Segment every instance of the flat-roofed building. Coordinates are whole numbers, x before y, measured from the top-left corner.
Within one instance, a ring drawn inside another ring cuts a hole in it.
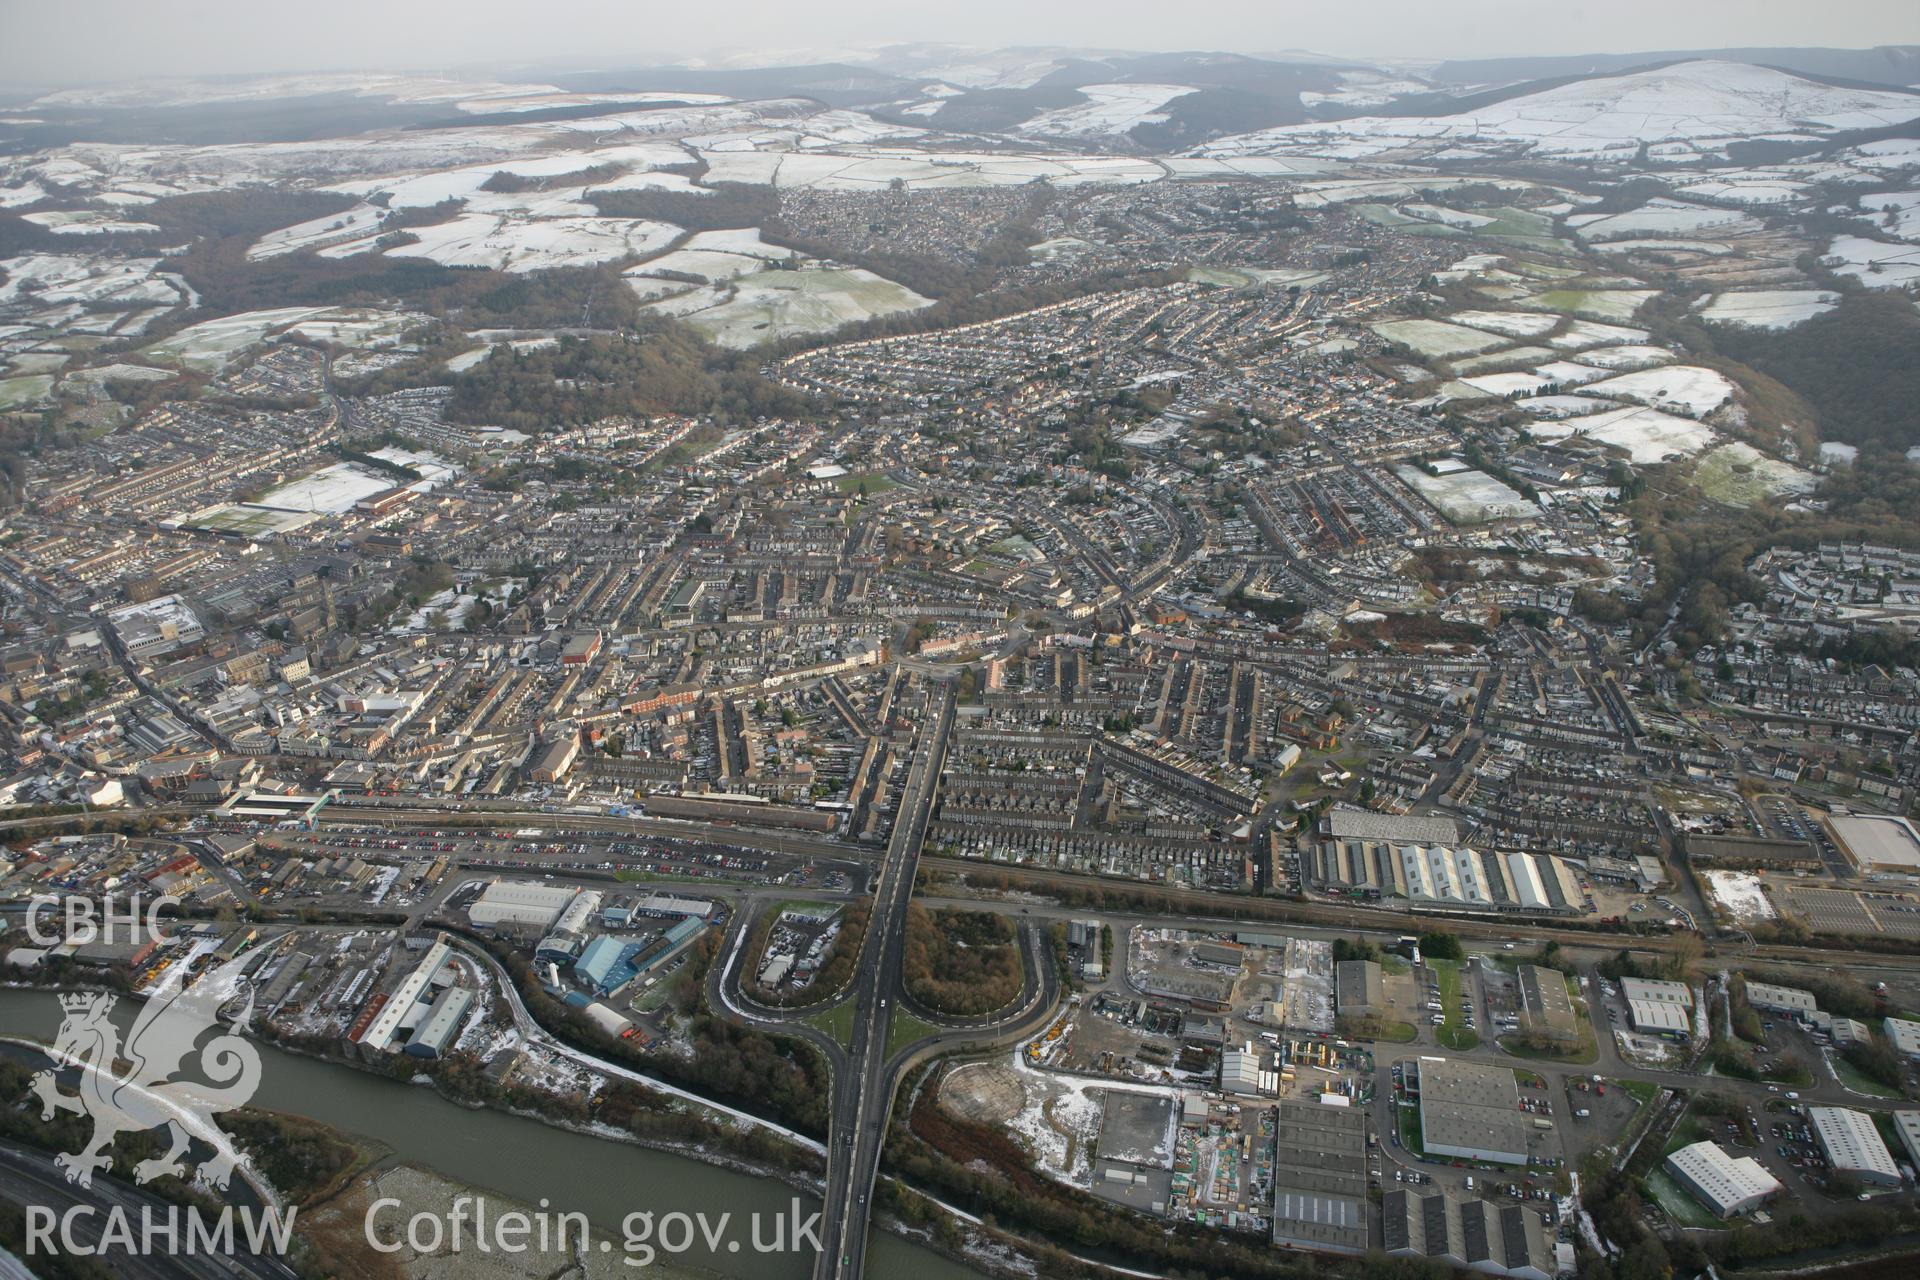
[[[1553,906],[1537,862],[1525,853],[1514,852],[1504,855],[1515,899],[1520,908],[1530,910],[1547,910]]]
[[[1893,1119],[1899,1140],[1908,1161],[1914,1169],[1920,1170],[1920,1110],[1903,1110],[1893,1113]]]
[[[1493,903],[1484,865],[1475,850],[1463,847],[1404,845],[1395,847],[1403,872],[1408,898],[1416,902],[1429,902],[1465,906],[1487,906]]]
[[[602,633],[597,630],[572,636],[567,642],[562,652],[560,660],[564,665],[584,665],[590,663],[599,654],[603,641]]]
[[[577,736],[571,734],[550,744],[543,752],[531,770],[532,779],[536,782],[549,784],[562,780],[571,769],[579,755],[580,743]]]
[[[1272,1241],[1278,1247],[1356,1255],[1365,1254],[1372,1245],[1371,1214],[1366,1163],[1366,1111],[1359,1108],[1344,1108],[1299,1101],[1281,1101],[1276,1108],[1276,1138],[1285,1158],[1274,1163]]]
[[[1202,942],[1192,946],[1189,955],[1193,963],[1231,971],[1238,971],[1242,965],[1245,954],[1243,949],[1233,946]]]
[[[1840,851],[1858,869],[1869,872],[1920,873],[1920,833],[1907,818],[1873,814],[1837,814],[1825,819],[1826,825]]]
[[[1693,864],[1760,869],[1798,869],[1819,870],[1822,864],[1819,852],[1810,842],[1776,839],[1690,833],[1682,838],[1689,859]]]
[[[1578,1018],[1567,989],[1565,976],[1557,970],[1535,965],[1521,965],[1517,973],[1521,1002],[1521,1010],[1528,1032],[1559,1041],[1572,1042],[1579,1038]]]
[[[600,935],[589,942],[574,965],[574,972],[577,979],[597,995],[608,995],[633,977],[636,971],[631,963],[632,958],[645,948],[643,943],[610,935]]]
[[[1224,1093],[1242,1096],[1256,1096],[1262,1091],[1261,1054],[1253,1049],[1226,1049],[1220,1056],[1220,1087]]]
[[[1910,1061],[1920,1062],[1920,1022],[1889,1017],[1883,1021],[1883,1029],[1896,1053]]]
[[[1321,824],[1323,834],[1335,840],[1377,841],[1395,843],[1452,845],[1459,840],[1459,825],[1453,818],[1437,815],[1398,815],[1344,807],[1334,807],[1327,812]]]
[[[1816,1137],[1834,1172],[1848,1174],[1864,1182],[1880,1185],[1900,1185],[1901,1176],[1870,1115],[1850,1108],[1809,1106],[1806,1113]]]
[[[1620,984],[1621,992],[1628,1005],[1630,1022],[1635,1030],[1677,1039],[1689,1038],[1693,1029],[1692,1015],[1693,996],[1690,986],[1677,982],[1624,978]]]
[[[501,925],[525,926],[544,930],[553,925],[563,911],[575,898],[579,891],[569,886],[499,880],[490,884],[468,909],[469,918],[476,926],[489,927]]]
[[[1621,993],[1629,1002],[1638,1001],[1670,1004],[1689,1009],[1693,1006],[1693,991],[1686,983],[1661,980],[1647,980],[1629,977],[1620,980]]]
[[[1149,971],[1141,981],[1141,989],[1146,995],[1185,1001],[1204,1008],[1226,1009],[1235,983],[1232,976],[1223,973],[1173,969],[1162,967]]]
[[[1146,1213],[1163,1214],[1170,1199],[1177,1142],[1178,1110],[1171,1098],[1115,1090],[1104,1092],[1101,1124],[1093,1160],[1091,1189],[1096,1196]]]
[[[1673,1039],[1690,1039],[1693,1028],[1691,1014],[1686,1010],[1674,1005],[1640,1003],[1629,1003],[1629,1016],[1633,1029],[1646,1034],[1657,1035]]]
[[[631,909],[631,915],[649,917],[681,917],[694,916],[704,918],[713,914],[714,902],[708,899],[699,899],[658,892],[654,892],[636,902]],[[793,913],[788,913],[788,918],[794,918]],[[824,923],[826,919],[820,919],[817,923]],[[830,911],[825,918],[832,918]]]
[[[1454,1059],[1422,1059],[1418,1066],[1422,1144],[1428,1154],[1523,1166],[1527,1160],[1529,1127],[1527,1115],[1520,1109],[1517,1081],[1511,1068],[1465,1063]]]
[[[1845,1046],[1870,1043],[1872,1039],[1872,1030],[1867,1024],[1852,1018],[1837,1016],[1832,1018],[1828,1028],[1828,1033],[1834,1045]]]
[[[1399,1186],[1384,1194],[1381,1212],[1383,1251],[1394,1256],[1426,1258],[1456,1267],[1523,1280],[1550,1280],[1559,1269],[1551,1234],[1542,1215],[1520,1204],[1501,1205],[1440,1190],[1420,1193]]]
[[[1674,1178],[1721,1218],[1747,1213],[1781,1191],[1783,1186],[1756,1160],[1749,1156],[1735,1158],[1712,1141],[1700,1141],[1673,1152],[1666,1159],[1667,1168]]]
[[[1342,1017],[1370,1018],[1385,1013],[1384,974],[1380,963],[1366,960],[1349,960],[1336,963],[1336,1014]]]
[[[1812,993],[1805,990],[1757,982],[1749,981],[1745,983],[1746,1000],[1753,1008],[1765,1012],[1782,1013],[1805,1019],[1819,1012],[1817,1000]]]
[[[389,1049],[402,1027],[413,1019],[416,1005],[430,988],[451,954],[451,943],[446,934],[437,934],[423,956],[390,994],[385,993],[374,1015],[361,1030],[358,1043],[366,1049],[383,1052]]]
[[[413,1056],[432,1059],[442,1056],[457,1034],[473,1003],[475,993],[470,987],[449,986],[442,991],[405,1045],[403,1052]]]

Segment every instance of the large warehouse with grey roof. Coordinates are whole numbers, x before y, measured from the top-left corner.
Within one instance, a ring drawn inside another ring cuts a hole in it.
[[[1371,1209],[1366,1162],[1366,1113],[1363,1109],[1328,1106],[1309,1102],[1281,1101],[1276,1108],[1277,1149],[1287,1154],[1274,1167],[1272,1237],[1275,1246],[1348,1254],[1365,1254],[1371,1246]]]
[[[1520,1204],[1500,1205],[1439,1190],[1420,1194],[1398,1186],[1384,1194],[1381,1214],[1384,1251],[1391,1255],[1426,1258],[1495,1275],[1517,1277],[1521,1280],[1550,1280],[1560,1270],[1553,1239],[1541,1215]]]
[[[1422,1145],[1427,1153],[1495,1163],[1526,1164],[1529,1128],[1527,1115],[1521,1110],[1517,1082],[1512,1069],[1437,1058],[1422,1058],[1418,1067]]]

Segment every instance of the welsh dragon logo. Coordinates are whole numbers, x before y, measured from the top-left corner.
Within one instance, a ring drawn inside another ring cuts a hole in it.
[[[253,1012],[251,991],[230,1029],[216,1014],[232,993],[241,962],[236,960],[209,972],[189,988],[178,965],[141,1007],[123,1046],[118,1028],[107,1018],[118,997],[99,993],[65,993],[59,997],[65,1017],[49,1053],[58,1066],[36,1074],[33,1085],[48,1120],[61,1110],[92,1117],[92,1139],[79,1151],[55,1157],[68,1181],[90,1187],[94,1173],[111,1167],[110,1147],[118,1134],[168,1128],[170,1149],[135,1166],[135,1180],[143,1184],[163,1175],[183,1175],[189,1143],[197,1137],[215,1148],[215,1155],[200,1165],[201,1178],[216,1188],[228,1187],[236,1157],[232,1143],[211,1119],[216,1112],[233,1110],[250,1100],[260,1081],[258,1050],[240,1034]],[[58,1067],[78,1069],[78,1094],[63,1093],[56,1082]],[[195,1055],[208,1083],[171,1079]]]

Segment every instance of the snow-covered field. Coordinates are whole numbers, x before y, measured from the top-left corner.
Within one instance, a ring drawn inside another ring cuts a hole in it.
[[[1529,345],[1521,345],[1493,351],[1483,355],[1450,361],[1454,373],[1460,376],[1516,369],[1552,361],[1554,354],[1549,348]]]
[[[1578,386],[1607,376],[1606,372],[1596,367],[1592,361],[1582,362],[1560,359],[1553,359],[1535,366],[1535,371],[1557,383],[1568,386]]]
[[[1503,337],[1480,330],[1428,319],[1408,319],[1372,323],[1368,327],[1385,340],[1403,345],[1421,356],[1441,358],[1480,353],[1503,344]]]
[[[1836,237],[1828,248],[1827,259],[1838,273],[1851,276],[1868,287],[1905,289],[1920,284],[1920,245],[1884,243],[1850,235]]]
[[[932,305],[929,299],[863,269],[810,267],[797,270],[767,269],[720,286],[652,304],[653,309],[678,316],[720,346],[743,350],[792,335],[827,333],[857,321]]]
[[[1720,242],[1692,239],[1651,237],[1602,241],[1588,246],[1595,251],[1608,254],[1653,253],[1686,254],[1714,257],[1730,256],[1734,251],[1729,245]]]
[[[69,375],[69,381],[101,386],[110,381],[128,381],[132,382],[163,381],[175,376],[172,372],[143,366],[123,363],[113,363],[75,371]]]
[[[1333,91],[1300,91],[1300,102],[1309,108],[1327,106],[1354,109],[1385,105],[1400,97],[1431,92],[1432,86],[1422,81],[1385,75],[1371,71],[1338,71],[1336,75],[1341,85]]]
[[[31,254],[0,261],[5,280],[0,286],[0,302],[12,303],[30,301],[42,307],[64,303],[175,306],[191,300],[190,290],[181,277],[155,272],[164,260],[156,257],[116,257],[82,254]]]
[[[1618,289],[1555,289],[1539,293],[1519,305],[1538,308],[1606,322],[1619,322],[1631,320],[1642,305],[1659,294],[1654,290]]]
[[[890,142],[901,143],[926,137],[927,129],[890,122],[856,110],[839,108],[815,109],[777,121],[711,131],[688,131],[687,144],[704,152],[787,151],[807,151],[840,146],[852,147]],[[587,122],[581,126],[589,129],[595,122]]]
[[[1920,191],[1878,193],[1860,197],[1858,203],[1863,212],[1873,219],[1877,225],[1892,234],[1906,240],[1920,240]]]
[[[971,187],[1023,185],[1044,178],[1060,186],[1095,184],[1134,184],[1165,179],[1170,171],[1156,160],[1131,157],[1038,155],[1007,152],[932,152],[905,148],[849,147],[831,151],[784,152],[747,150],[702,152],[710,167],[704,182],[734,182],[840,190],[880,190],[898,180],[910,188]]]
[[[1776,918],[1777,913],[1764,891],[1758,876],[1748,872],[1719,870],[1706,870],[1703,874],[1716,905],[1735,921],[1744,924],[1762,922]]]
[[[696,191],[683,174],[653,172],[661,166],[684,165],[691,159],[685,149],[672,141],[651,141],[597,148],[561,151],[532,158],[485,163],[419,173],[338,183],[327,190],[360,197],[384,192],[391,208],[428,207],[449,199],[468,201],[470,210],[502,213],[520,211],[533,214],[592,213],[583,198],[586,191],[654,187]],[[498,172],[529,179],[553,179],[610,165],[624,172],[591,184],[523,192],[490,192],[482,188]]]
[[[1557,394],[1530,397],[1518,402],[1517,407],[1532,416],[1547,419],[1585,416],[1618,407],[1616,402],[1578,395]]]
[[[1464,230],[1476,230],[1490,225],[1499,220],[1493,217],[1420,202],[1413,202],[1401,206],[1401,211],[1419,220]]]
[[[586,217],[559,217],[525,221],[499,215],[466,212],[445,223],[410,229],[420,240],[388,250],[389,256],[425,258],[445,266],[486,267],[513,272],[591,265],[630,256],[652,254],[670,245],[680,232],[670,224],[634,219]]]
[[[1536,516],[1540,514],[1538,507],[1499,479],[1478,470],[1462,470],[1436,477],[1411,465],[1395,467],[1396,474],[1450,519],[1461,524],[1480,523],[1493,520]]]
[[[1729,506],[1747,507],[1767,497],[1782,494],[1804,494],[1812,492],[1818,483],[1813,474],[1763,454],[1744,442],[1734,441],[1719,445],[1702,456],[1695,469],[1695,483],[1709,498]]]
[[[344,212],[325,216],[267,233],[248,249],[247,258],[260,260],[309,249],[318,249],[362,239],[375,235],[387,211],[371,205],[359,205]]]
[[[445,361],[444,367],[448,372],[457,373],[464,372],[478,365],[502,349],[530,350],[557,345],[558,337],[535,337],[481,346],[458,354]]]
[[[673,138],[697,135],[721,138],[734,132],[835,115],[799,99],[771,99],[758,102],[663,108],[576,120],[483,125],[419,130],[398,129],[290,142],[130,147],[81,141],[5,166],[9,185],[49,184],[86,194],[117,190],[157,196],[279,182],[303,185],[351,182],[369,190],[447,169],[479,168],[479,180],[510,163],[539,160],[563,152],[645,145],[680,151]],[[584,167],[577,158],[566,160],[561,173]],[[691,159],[682,151],[678,163]]]
[[[427,316],[409,313],[384,311],[371,308],[336,308],[298,321],[281,331],[283,335],[359,349],[390,347],[399,343],[409,332],[432,322]]]
[[[1678,189],[1681,195],[1757,206],[1789,203],[1799,198],[1807,189],[1806,183],[1784,177],[1770,180],[1751,176],[1737,178],[1717,179],[1689,184]]]
[[[1643,404],[1657,409],[1701,418],[1733,398],[1736,388],[1730,380],[1715,370],[1683,365],[1639,370],[1589,384],[1582,389],[1582,393]]]
[[[1547,339],[1549,345],[1563,351],[1580,351],[1599,346],[1645,343],[1650,336],[1648,330],[1576,319],[1564,330]]]
[[[1164,122],[1167,118],[1163,108],[1173,100],[1194,92],[1190,86],[1171,84],[1093,84],[1079,87],[1077,91],[1089,100],[1084,104],[1046,111],[1034,116],[1018,127],[1018,132],[1040,136],[1063,137],[1106,137],[1126,134],[1143,124]]]
[[[1598,348],[1581,353],[1579,363],[1612,372],[1620,372],[1644,369],[1673,362],[1675,355],[1665,348],[1638,344]]]
[[[682,247],[629,269],[625,274],[630,277],[696,276],[712,284],[761,271],[770,262],[783,261],[794,256],[791,250],[763,243],[756,228],[702,232],[691,236]]]
[[[0,209],[29,205],[47,198],[48,192],[38,182],[26,182],[16,185],[0,184]]]
[[[919,73],[924,79],[974,89],[1027,89],[1067,65],[1057,57],[1038,49],[1005,49],[996,51],[982,50],[955,50],[954,60],[923,68]]]
[[[268,335],[296,322],[327,313],[330,309],[319,307],[290,307],[239,313],[189,325],[146,349],[142,354],[156,362],[181,365],[208,371],[216,371],[224,367],[246,349],[262,341]]]
[[[1703,319],[1715,322],[1773,329],[1792,328],[1832,309],[1838,302],[1838,294],[1816,290],[1756,290],[1715,295],[1699,312]]]
[[[1504,372],[1463,377],[1461,381],[1496,398],[1530,395],[1551,384],[1551,379],[1535,373],[1525,372]]]
[[[1541,422],[1528,428],[1533,436],[1553,442],[1576,434],[1625,450],[1633,463],[1650,464],[1698,453],[1714,440],[1714,432],[1702,424],[1645,407],[1627,407],[1605,411],[1573,421]]]
[[[1837,153],[1835,158],[1857,167],[1884,173],[1920,168],[1920,138],[1889,138],[1845,149]]]
[[[43,403],[51,394],[55,378],[46,374],[29,374],[21,376],[0,379],[0,407],[11,408]]]
[[[1759,230],[1760,223],[1743,213],[1705,207],[1662,197],[1650,201],[1639,209],[1619,214],[1574,214],[1565,220],[1583,240],[1594,242],[1647,236],[1664,237],[1684,236],[1708,230],[1721,234],[1743,234]]]
[[[1896,92],[1833,86],[1761,66],[1730,61],[1695,60],[1651,70],[1586,79],[1445,117],[1364,117],[1329,123],[1286,126],[1220,139],[1200,148],[1203,154],[1301,153],[1361,158],[1411,148],[1430,153],[1438,147],[1468,152],[1525,146],[1535,154],[1626,162],[1634,158],[1642,143],[1662,144],[1662,154],[1678,159],[1722,155],[1730,144],[1759,137],[1818,137],[1834,131],[1877,128],[1920,118],[1920,98]]]
[[[6,360],[2,367],[10,375],[49,373],[58,371],[68,363],[70,357],[67,353],[59,351],[25,352]]]
[[[122,218],[107,210],[79,209],[74,210],[40,211],[22,214],[22,220],[32,223],[56,234],[71,235],[114,234],[139,234],[159,231],[157,225]]]
[[[1553,331],[1561,322],[1556,316],[1524,312],[1475,310],[1454,312],[1447,318],[1450,322],[1505,335],[1511,337],[1539,337]]]

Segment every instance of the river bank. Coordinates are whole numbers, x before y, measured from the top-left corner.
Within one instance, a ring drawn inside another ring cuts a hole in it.
[[[796,1197],[809,1215],[819,1208],[813,1192],[795,1192],[785,1171],[742,1170],[715,1162],[704,1153],[674,1151],[564,1128],[542,1119],[453,1102],[435,1091],[332,1059],[307,1056],[263,1041],[261,1082],[252,1102],[258,1108],[301,1116],[387,1145],[398,1161],[422,1167],[461,1185],[484,1188],[500,1197],[536,1205],[545,1198],[553,1209],[583,1212],[596,1228],[615,1233],[629,1213],[732,1213],[739,1219],[789,1217]],[[812,1274],[812,1253],[729,1250],[723,1240],[716,1249],[701,1243],[679,1259],[679,1264],[733,1280],[802,1280]],[[890,1233],[877,1233],[873,1243],[874,1275],[912,1275],[918,1280],[965,1280],[981,1273]],[[0,1026],[47,1041],[58,1031],[61,1007],[47,988],[0,988]],[[130,1000],[115,1008],[115,1019],[133,1016]]]

